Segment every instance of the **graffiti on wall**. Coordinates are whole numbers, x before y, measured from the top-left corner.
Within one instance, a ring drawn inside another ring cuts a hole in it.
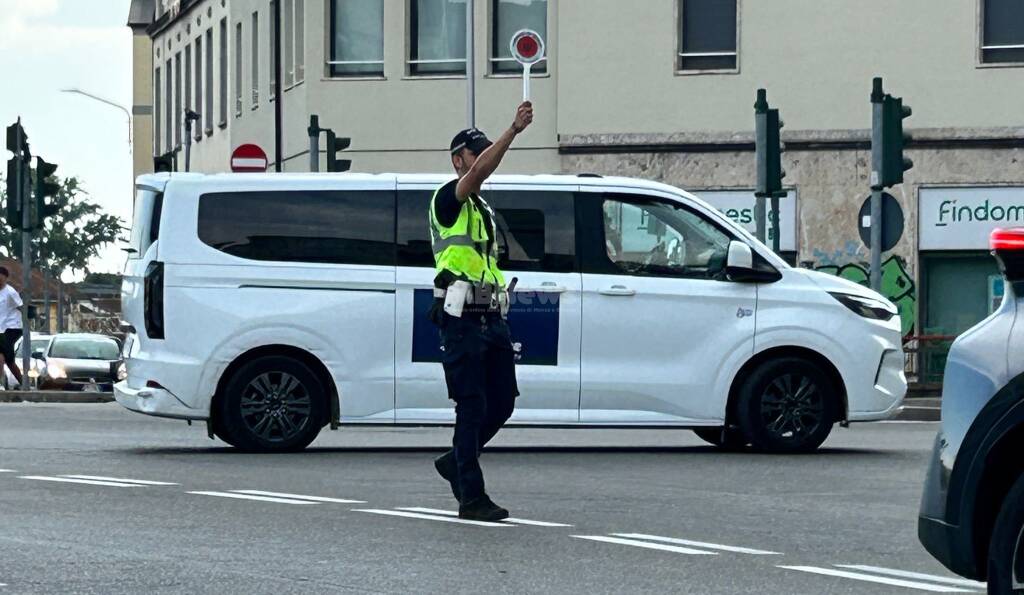
[[[917,297],[916,286],[912,277],[908,272],[903,258],[894,254],[882,263],[881,293],[897,306],[901,319],[903,336],[912,335],[917,311]],[[815,250],[814,254],[816,263],[813,269],[821,272],[838,276],[864,286],[869,286],[870,277],[869,267],[865,262],[869,257],[862,253],[860,244],[848,242],[846,248],[830,254]]]

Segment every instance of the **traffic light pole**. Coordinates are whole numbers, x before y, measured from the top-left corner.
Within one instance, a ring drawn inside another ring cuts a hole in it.
[[[321,130],[319,126],[319,120],[318,115],[310,115],[310,124],[307,130],[309,138],[310,172],[319,172],[319,137]]]
[[[759,188],[762,184],[762,181],[767,179],[767,159],[764,153],[767,149],[767,117],[768,105],[765,91],[759,88],[755,105],[755,150],[756,174]],[[759,190],[755,194],[755,236],[760,242],[765,242],[766,234],[766,223],[765,219],[766,203],[766,195]]]
[[[22,390],[29,390],[29,377],[31,350],[31,335],[29,313],[29,307],[31,303],[31,203],[30,197],[25,196],[26,181],[23,177],[26,171],[26,167],[18,167],[18,187],[21,191],[20,201],[22,221],[21,225],[23,284],[21,293],[23,304],[21,313],[23,327],[22,352],[22,375],[21,386]],[[22,131],[19,117],[18,124],[18,149],[16,156],[22,159],[28,159],[20,150],[24,139],[20,138]],[[0,373],[4,373],[1,369]]]
[[[772,249],[777,255],[780,251],[780,243],[779,212],[779,204],[780,200],[778,196],[773,195],[771,198],[771,229],[773,230],[772,237]]]
[[[882,231],[883,227],[882,202],[883,183],[882,179],[883,159],[883,131],[884,97],[881,78],[875,77],[873,81],[873,88],[871,96],[872,110],[871,161],[872,165],[870,178],[871,188],[870,217],[870,287],[877,292],[881,290],[881,281]]]

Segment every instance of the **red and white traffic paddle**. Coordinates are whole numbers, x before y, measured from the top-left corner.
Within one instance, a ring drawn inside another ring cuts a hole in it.
[[[539,34],[532,30],[524,29],[514,34],[510,43],[511,54],[519,64],[523,65],[523,102],[530,100],[530,72],[533,65],[539,62],[544,58],[545,48],[543,40]]]

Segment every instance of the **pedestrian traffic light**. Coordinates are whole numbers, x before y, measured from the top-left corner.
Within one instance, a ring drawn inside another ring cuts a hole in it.
[[[785,171],[782,167],[781,158],[783,147],[781,140],[781,130],[784,124],[780,118],[778,109],[768,107],[765,89],[758,89],[755,110],[757,173],[755,195],[769,197],[780,197],[785,195],[782,185],[782,180],[785,176]]]
[[[344,172],[349,170],[351,166],[351,160],[341,160],[337,159],[337,153],[345,150],[351,146],[351,139],[347,137],[337,138],[333,130],[326,130],[327,142],[326,148],[327,172]]]
[[[32,229],[41,229],[45,219],[56,214],[59,208],[55,203],[47,204],[46,197],[56,197],[61,185],[52,179],[57,169],[57,165],[45,162],[42,158],[37,156],[36,160],[35,199],[30,225]]]
[[[913,162],[903,154],[905,144],[910,140],[910,136],[904,133],[902,121],[912,115],[912,107],[903,105],[902,98],[896,97],[886,94],[883,100],[882,147],[881,182],[883,188],[903,183],[905,171],[913,168]]]

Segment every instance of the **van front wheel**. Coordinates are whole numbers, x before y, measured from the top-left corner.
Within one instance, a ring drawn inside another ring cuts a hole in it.
[[[818,366],[802,358],[781,358],[764,363],[746,378],[740,388],[736,405],[737,421],[744,436],[755,450],[774,453],[808,452],[817,449],[829,435],[838,416],[838,396],[832,382]]]
[[[243,450],[257,452],[284,452],[302,450],[314,440],[324,424],[324,418],[326,391],[315,375],[302,363],[292,358],[280,356],[265,356],[244,364],[231,378],[220,401],[220,419],[225,441]]]

